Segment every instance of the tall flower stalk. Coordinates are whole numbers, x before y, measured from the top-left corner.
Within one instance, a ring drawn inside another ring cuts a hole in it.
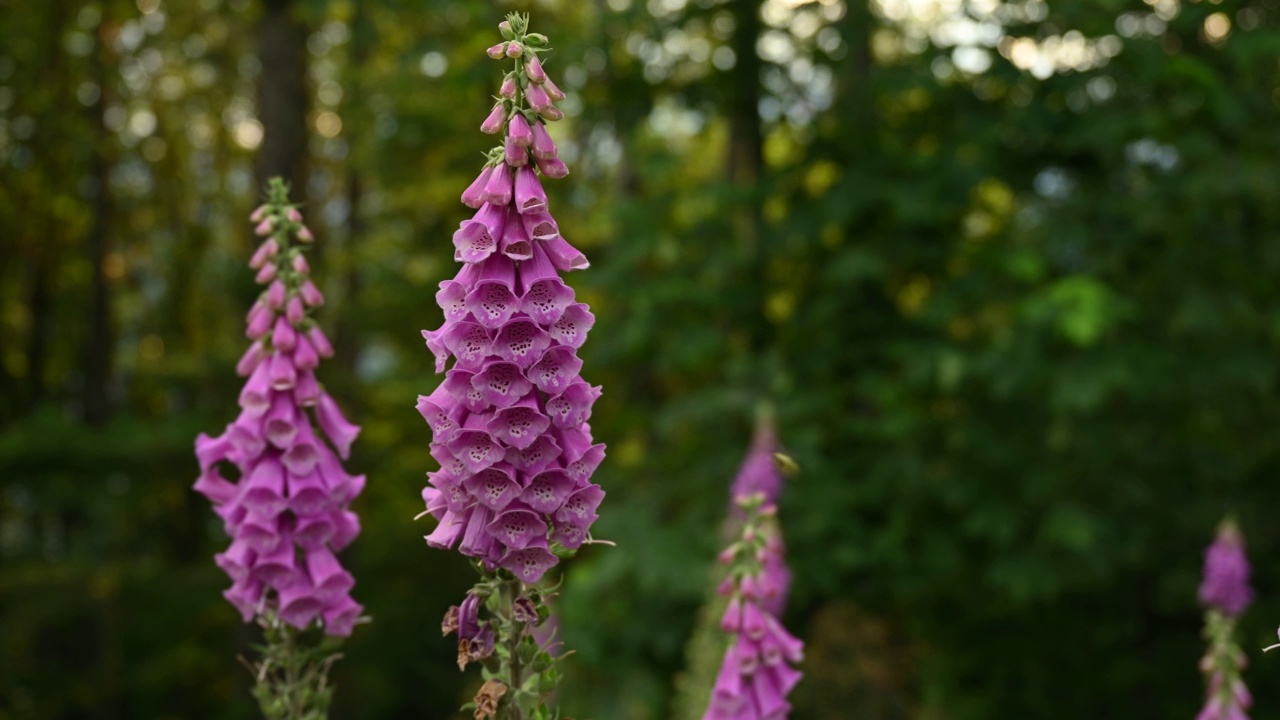
[[[359,428],[349,423],[313,374],[321,358],[332,356],[333,348],[310,314],[325,301],[311,279],[305,252],[314,239],[296,206],[289,202],[287,186],[278,178],[270,180],[268,201],[252,213],[256,235],[263,239],[249,264],[264,289],[248,313],[246,334],[252,343],[235,368],[247,380],[239,396],[240,414],[217,438],[201,434],[195,442],[201,473],[193,488],[211,500],[233,542],[214,559],[234,582],[223,594],[247,622],[255,620],[265,631],[261,659],[251,666],[257,681],[255,692],[266,718],[285,720],[326,718],[332,689],[327,683],[327,669],[337,658],[338,639],[349,636],[363,609],[349,595],[355,581],[334,555],[353,541],[361,526],[348,506],[364,487],[365,477],[348,475],[338,457],[346,459]],[[240,480],[231,482],[222,473],[234,470]],[[312,629],[322,629],[325,638],[312,638]]]
[[[1235,622],[1252,602],[1255,595],[1249,584],[1250,567],[1246,557],[1244,540],[1236,524],[1228,519],[1220,525],[1215,540],[1205,552],[1204,575],[1197,597],[1206,609],[1204,636],[1209,646],[1200,663],[1200,669],[1207,677],[1207,699],[1196,720],[1249,720],[1246,712],[1253,702],[1240,674],[1248,661],[1235,639]]]
[[[735,572],[744,572],[739,568],[729,568],[727,575],[719,568],[709,586],[709,600],[703,607],[686,651],[686,668],[676,679],[677,693],[673,715],[674,720],[694,720],[704,717],[708,704],[708,690],[715,684],[727,646],[737,638],[735,634],[726,635],[720,624],[731,595]],[[730,487],[728,510],[723,532],[726,541],[739,540],[749,519],[747,507],[757,503],[762,507],[775,506],[781,493],[785,477],[797,470],[791,458],[780,451],[771,405],[765,403],[758,408],[753,440]],[[756,586],[761,590],[755,599],[763,611],[775,618],[779,617],[785,607],[791,580],[790,571],[786,564],[782,533],[775,519],[761,522],[763,530],[763,555],[758,558],[760,579]],[[722,577],[726,578],[715,593],[710,591]]]
[[[740,537],[722,553],[721,559],[730,569],[718,592],[729,600],[719,624],[730,640],[702,720],[785,720],[792,709],[786,697],[800,680],[801,673],[793,666],[803,660],[803,643],[788,633],[770,609],[782,593],[783,580],[769,560],[780,551],[775,505],[768,501],[764,492],[756,491],[736,498],[736,502],[746,516]]]
[[[558,680],[553,654],[537,641],[534,630],[549,616],[540,582],[547,571],[591,539],[590,529],[605,493],[590,479],[604,456],[604,445],[594,443],[587,420],[601,390],[581,380],[578,353],[595,319],[559,274],[588,267],[587,259],[561,236],[541,182],[568,174],[545,125],[564,116],[554,103],[565,98],[541,65],[548,38],[528,30],[528,16],[515,14],[499,25],[503,41],[488,49],[489,57],[511,64],[481,131],[503,138],[486,156],[484,167],[460,198],[477,212],[454,233],[455,259],[464,264],[455,277],[441,283],[436,298],[446,317],[440,328],[422,333],[445,379],[431,395],[419,397],[417,407],[432,431],[431,455],[440,463],[422,494],[427,510],[439,523],[425,539],[432,548],[454,549],[473,559],[481,578],[462,603],[448,610],[441,630],[458,635],[458,666],[481,662],[485,681],[470,707],[476,718],[519,720],[559,717],[548,700]]]

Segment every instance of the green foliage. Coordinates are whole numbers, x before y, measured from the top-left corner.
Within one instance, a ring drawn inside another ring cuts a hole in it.
[[[324,720],[328,718],[334,689],[328,682],[330,667],[342,657],[338,652],[343,640],[331,636],[305,637],[285,624],[270,610],[258,617],[258,623],[263,630],[264,643],[255,647],[258,657],[247,665],[255,679],[253,693],[266,720]],[[314,636],[320,634],[313,631],[304,634]]]
[[[585,376],[606,388],[591,423],[611,451],[597,478],[609,494],[595,532],[619,547],[589,549],[570,565],[558,607],[567,648],[560,699],[568,717],[669,718],[672,684],[706,587],[726,485],[750,437],[750,412],[762,396],[775,398],[783,440],[806,473],[788,488],[781,511],[796,579],[787,624],[804,640],[853,636],[860,617],[910,637],[909,663],[863,657],[907,693],[906,717],[1189,717],[1198,702],[1195,588],[1202,539],[1227,507],[1234,509],[1257,557],[1272,555],[1280,538],[1267,513],[1280,502],[1276,351],[1280,350],[1277,95],[1280,12],[1270,1],[998,3],[999,19],[966,11],[999,31],[981,72],[964,70],[963,33],[934,32],[854,2],[535,2],[535,21],[557,39],[546,66],[575,101],[556,135],[574,175],[548,188],[560,225],[593,265],[571,281],[599,318],[583,353]],[[252,718],[255,712],[237,655],[255,639],[218,594],[226,582],[209,558],[226,541],[203,500],[187,489],[196,474],[190,439],[233,418],[244,316],[254,293],[248,260],[258,65],[252,41],[259,2],[51,1],[8,14],[0,29],[0,477],[0,715]],[[466,590],[470,571],[461,559],[422,548],[418,493],[431,460],[412,398],[437,384],[418,332],[439,322],[434,285],[452,271],[449,235],[466,214],[456,197],[480,168],[487,139],[474,131],[492,101],[489,37],[509,3],[295,2],[308,31],[309,173],[304,210],[318,237],[311,264],[330,303],[318,316],[340,353],[320,378],[364,429],[349,466],[370,478],[357,507],[366,530],[346,555],[374,624],[359,627],[335,671],[334,717],[435,717],[469,699],[434,620]],[[795,690],[796,717],[842,717],[833,698],[882,687],[803,683]],[[1050,41],[1112,48],[1088,63],[1014,66]],[[1264,645],[1280,606],[1265,594],[1240,626],[1242,648]],[[1259,711],[1280,702],[1274,687],[1254,681]],[[1275,586],[1275,570],[1259,563],[1258,587]],[[95,394],[108,399],[109,417],[90,416]],[[809,677],[842,678],[841,671],[810,664]],[[755,69],[742,47],[766,54]]]

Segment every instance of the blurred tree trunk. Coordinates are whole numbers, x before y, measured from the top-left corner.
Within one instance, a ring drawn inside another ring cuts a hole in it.
[[[264,135],[255,167],[256,190],[261,191],[271,177],[280,176],[291,184],[294,199],[300,199],[306,195],[305,159],[307,154],[306,27],[294,17],[297,4],[294,0],[263,0],[264,11],[258,26],[259,57],[262,67],[258,91],[259,118],[263,126]]]
[[[83,399],[84,421],[91,426],[102,426],[110,416],[109,386],[114,345],[111,329],[110,297],[106,267],[112,210],[109,184],[110,164],[107,154],[114,139],[102,120],[112,75],[107,69],[109,51],[105,36],[109,23],[104,21],[98,27],[96,51],[91,55],[91,79],[100,89],[97,100],[88,107],[88,119],[94,138],[90,168],[94,192],[88,240],[89,266],[92,272],[88,329],[85,337],[82,358],[85,382]]]
[[[762,0],[732,0],[728,5],[736,23],[731,45],[737,60],[729,74],[726,103],[729,122],[729,142],[726,173],[729,179],[740,191],[738,207],[734,211],[735,231],[746,258],[749,303],[743,306],[750,314],[740,320],[739,327],[749,328],[749,344],[753,354],[762,351],[767,343],[767,325],[761,317],[765,302],[767,254],[761,242],[761,181],[763,165],[763,134],[759,111],[761,96],[761,63],[756,47],[761,30],[760,11]]]
[[[364,186],[360,163],[350,163],[346,185],[348,208],[346,235],[343,250],[340,254],[342,262],[343,300],[342,309],[337,315],[335,331],[335,361],[343,377],[354,379],[358,348],[356,314],[357,300],[360,290],[360,276],[356,250],[367,229],[360,208],[363,196]],[[343,114],[351,143],[363,142],[371,128],[363,85],[365,66],[376,39],[376,30],[364,3],[357,3],[351,22],[351,42],[344,83],[345,101]]]

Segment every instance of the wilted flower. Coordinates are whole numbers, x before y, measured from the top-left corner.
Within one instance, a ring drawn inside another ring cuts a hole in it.
[[[289,225],[299,237],[306,229],[297,210],[289,204],[285,185],[276,179],[271,186],[271,201],[253,213],[260,226],[271,234],[251,262],[273,272],[258,275],[268,286],[249,314],[247,335],[254,341],[237,365],[237,373],[248,378],[239,398],[241,414],[219,437],[198,436],[195,449],[202,473],[193,487],[211,500],[233,543],[214,559],[234,582],[224,594],[247,622],[269,608],[285,623],[300,629],[318,620],[329,635],[348,636],[362,609],[348,595],[355,581],[333,555],[352,541],[359,530],[358,521],[346,506],[362,491],[366,478],[347,474],[337,456],[345,459],[359,428],[349,423],[312,374],[319,357],[331,356],[332,348],[305,308],[323,304],[323,297],[309,278],[309,268],[298,246],[288,244]],[[221,473],[229,466],[238,470],[239,482],[229,482]]]

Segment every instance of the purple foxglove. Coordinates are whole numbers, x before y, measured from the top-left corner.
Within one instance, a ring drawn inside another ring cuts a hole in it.
[[[1206,607],[1204,636],[1208,641],[1208,648],[1199,665],[1206,678],[1207,691],[1205,703],[1197,720],[1248,720],[1247,711],[1253,700],[1241,678],[1241,673],[1247,659],[1235,639],[1235,625],[1239,617],[1253,601],[1253,591],[1249,584],[1250,569],[1244,550],[1244,539],[1235,523],[1229,519],[1221,523],[1214,541],[1205,553],[1204,578],[1198,592],[1198,600]]]
[[[504,103],[500,102],[495,104],[493,108],[480,127],[481,131],[487,134],[496,134],[500,132],[506,119],[506,113]]]
[[[770,416],[763,411],[756,433],[756,438],[733,487],[734,503],[741,530],[739,539],[722,553],[720,559],[732,569],[716,591],[729,599],[720,621],[720,629],[730,636],[730,646],[724,658],[703,720],[786,718],[791,708],[786,698],[801,676],[792,665],[802,660],[803,644],[785,630],[777,618],[785,601],[786,571],[782,558],[781,534],[776,521],[776,507],[766,491],[772,490],[775,498],[781,482],[775,463],[776,441]]]
[[[539,170],[544,176],[552,178],[562,178],[568,175],[569,171],[566,164],[558,157],[550,158],[536,158],[536,164]]]
[[[269,286],[265,298],[267,306],[273,310],[278,310],[282,308],[287,300],[287,291],[284,283],[279,280],[274,280]],[[258,310],[262,304],[255,304],[251,312]]]
[[[533,138],[530,126],[522,113],[514,113],[509,122],[508,133],[507,138],[518,146],[527,148],[531,146]]]
[[[552,101],[557,102],[564,100],[566,96],[549,77],[544,81],[543,86]]]
[[[508,167],[498,166],[490,175],[485,187],[484,196],[484,201],[496,210],[503,208],[511,202],[513,190],[513,179],[512,172]]]
[[[547,38],[528,32],[527,16],[511,15],[505,27],[505,56],[519,59],[503,79],[500,102],[481,129],[497,132],[493,121],[507,120],[502,146],[488,153],[489,166],[462,195],[464,204],[478,209],[453,235],[455,258],[467,267],[441,285],[435,299],[445,316],[442,326],[422,333],[445,381],[416,404],[431,433],[430,453],[442,468],[429,474],[422,496],[427,511],[438,523],[424,539],[432,548],[453,549],[476,560],[484,578],[442,626],[459,631],[459,660],[462,665],[499,644],[535,642],[528,652],[540,652],[532,632],[539,622],[537,584],[547,571],[590,539],[605,492],[590,480],[604,456],[604,446],[593,441],[588,420],[600,390],[580,379],[582,360],[577,356],[595,319],[561,278],[560,272],[587,267],[586,258],[561,237],[539,176],[563,177],[567,172],[541,120],[530,122],[539,112],[554,114],[539,55]],[[496,598],[526,598],[522,608]]]
[[[553,105],[545,89],[541,85],[535,84],[531,84],[525,90],[525,99],[533,110],[539,113]]]
[[[506,48],[506,43],[499,43],[488,48],[485,52],[493,59],[501,59],[505,56]]]
[[[525,64],[525,69],[527,77],[534,83],[539,84],[546,82],[547,76],[541,65],[540,61],[536,55],[532,55]]]
[[[271,184],[271,201],[259,209],[259,227],[266,227],[270,236],[253,258],[271,271],[269,285],[247,320],[251,335],[269,339],[254,342],[237,365],[237,372],[248,377],[239,398],[241,414],[220,437],[197,437],[196,452],[201,472],[194,488],[209,498],[232,539],[230,547],[214,559],[234,582],[225,595],[248,622],[256,616],[268,624],[278,621],[300,629],[318,621],[330,635],[348,635],[362,608],[348,597],[353,581],[332,555],[358,533],[358,523],[345,507],[363,487],[364,478],[346,475],[335,452],[345,459],[359,428],[348,422],[330,396],[320,388],[313,373],[320,355],[332,355],[332,347],[307,312],[324,301],[309,277],[309,267],[295,238],[301,234],[302,215],[288,203],[286,187],[277,180]],[[237,483],[226,482],[218,468],[234,465],[242,479]]]
[[[519,144],[508,134],[504,144],[504,160],[507,165],[513,168],[517,168],[525,166],[529,163],[529,156],[527,148]]]
[[[270,239],[259,246],[250,260],[249,267],[255,270],[259,270],[270,260],[278,254],[279,247],[273,239]]]
[[[558,157],[558,149],[549,134],[544,123],[540,122],[535,122],[531,127],[531,134],[532,138],[531,147],[531,154],[537,159],[542,160],[554,158]]]
[[[1231,617],[1239,616],[1253,602],[1254,594],[1249,582],[1250,566],[1246,557],[1243,537],[1233,523],[1224,523],[1214,541],[1205,552],[1203,580],[1198,591],[1198,599],[1202,605],[1220,610],[1224,614]]]
[[[515,171],[514,192],[515,206],[518,213],[523,214],[545,210],[547,206],[547,198],[533,166],[526,164]]]
[[[485,188],[488,182],[490,175],[497,169],[492,166],[486,166],[462,194],[461,199],[463,204],[474,209],[479,209],[485,202],[484,196]]]

